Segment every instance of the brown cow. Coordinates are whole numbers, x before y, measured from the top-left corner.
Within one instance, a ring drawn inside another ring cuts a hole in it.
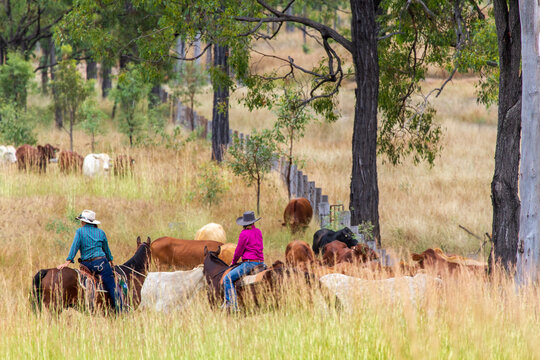
[[[313,210],[311,205],[308,199],[304,198],[297,198],[291,200],[286,207],[283,215],[284,221],[283,226],[287,226],[293,234],[299,232],[304,232],[307,228],[313,216]]]
[[[21,146],[16,150],[16,154],[18,166],[19,170],[39,170],[39,172],[46,172],[46,169],[48,161],[56,157],[56,153],[59,149],[47,143],[45,146],[38,145],[36,149],[30,145],[26,144]]]
[[[297,267],[303,271],[307,271],[312,264],[316,261],[314,253],[310,246],[304,241],[299,240],[295,240],[287,245],[285,255],[287,265]]]
[[[132,175],[133,171],[135,160],[131,157],[127,155],[117,155],[115,159],[114,158],[113,171],[114,175],[122,177]]]
[[[205,254],[204,253],[204,248],[207,247],[209,251],[217,251],[219,247],[223,245],[223,243],[209,240],[199,240],[201,241],[179,239],[168,237],[162,237],[152,242],[151,245],[152,257],[157,263],[159,270],[160,271],[168,266],[185,270],[191,269],[203,263]]]
[[[437,248],[433,249],[429,248],[420,254],[412,253],[412,260],[417,261],[420,268],[435,272],[439,275],[455,274],[455,272],[466,271],[470,271],[476,273],[483,274],[487,268],[487,264],[473,259],[470,259],[455,255],[446,255],[442,250]]]
[[[329,266],[345,262],[354,263],[363,263],[377,259],[378,259],[378,255],[365,244],[360,243],[349,249],[345,243],[338,241],[333,241],[324,247],[323,263]]]
[[[62,151],[59,153],[58,160],[59,168],[62,173],[82,173],[82,170],[84,158],[76,152],[66,151]]]

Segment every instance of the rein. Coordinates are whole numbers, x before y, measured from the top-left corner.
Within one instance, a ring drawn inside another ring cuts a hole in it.
[[[142,276],[146,278],[148,276],[146,275],[141,273],[135,270],[134,269],[122,264],[118,265],[120,267],[122,266],[137,274]],[[125,274],[127,278],[127,276],[123,270],[121,271],[124,272],[124,276]]]

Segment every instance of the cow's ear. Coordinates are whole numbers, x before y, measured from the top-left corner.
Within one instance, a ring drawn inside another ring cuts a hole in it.
[[[141,245],[141,239],[139,235],[137,238],[137,246]]]

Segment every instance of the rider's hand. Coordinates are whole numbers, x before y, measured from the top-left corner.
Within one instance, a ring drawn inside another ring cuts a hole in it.
[[[114,267],[113,261],[110,261],[109,263],[111,268],[115,268]]]
[[[58,266],[57,269],[60,270],[66,267],[70,264],[70,261],[66,261],[65,263]]]

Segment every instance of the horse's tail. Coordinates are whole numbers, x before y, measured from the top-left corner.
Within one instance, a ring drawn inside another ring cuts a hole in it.
[[[43,290],[41,282],[49,270],[43,269],[37,272],[34,277],[32,283],[31,304],[34,311],[41,310]]]

